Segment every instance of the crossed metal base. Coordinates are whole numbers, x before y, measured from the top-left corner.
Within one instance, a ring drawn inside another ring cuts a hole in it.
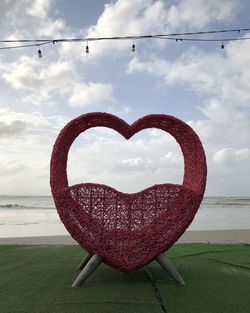
[[[79,287],[97,268],[102,262],[102,257],[96,254],[92,255],[91,254],[87,254],[81,262],[78,267],[78,269],[82,271],[80,273],[75,280],[72,285],[72,287]],[[165,254],[161,254],[156,257],[156,260],[167,273],[179,284],[184,285],[185,283],[183,279],[175,267],[168,258]]]

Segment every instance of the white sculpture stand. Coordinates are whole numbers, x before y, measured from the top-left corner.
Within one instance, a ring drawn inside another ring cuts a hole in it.
[[[80,273],[75,280],[72,285],[72,287],[78,287],[93,273],[102,262],[102,257],[98,255],[94,254],[94,255],[87,254],[82,261],[78,267],[81,271]],[[183,279],[179,273],[171,262],[166,255],[162,253],[156,257],[156,260],[161,266],[177,283],[181,285],[185,285],[185,283]]]

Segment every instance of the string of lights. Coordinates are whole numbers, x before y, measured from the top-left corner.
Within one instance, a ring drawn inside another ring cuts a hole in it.
[[[178,42],[186,41],[191,42],[221,42],[221,49],[224,49],[224,42],[237,41],[250,40],[250,37],[240,37],[240,33],[242,33],[250,31],[250,28],[242,28],[238,29],[230,29],[216,30],[204,31],[192,32],[172,33],[166,34],[144,35],[119,36],[107,37],[98,37],[76,38],[66,38],[44,39],[32,39],[0,40],[0,44],[2,44],[5,46],[0,46],[0,50],[17,49],[21,48],[38,47],[38,54],[39,58],[42,58],[41,46],[52,44],[68,42],[66,43],[75,43],[84,42],[86,43],[85,52],[88,53],[90,52],[89,46],[89,42],[99,41],[118,40],[132,40],[132,45],[131,49],[133,53],[136,50],[135,43],[136,40],[149,39],[153,39],[170,40]],[[233,37],[207,38],[203,36],[219,34],[224,34],[227,33],[235,33],[237,37]],[[196,37],[189,37],[194,36]]]

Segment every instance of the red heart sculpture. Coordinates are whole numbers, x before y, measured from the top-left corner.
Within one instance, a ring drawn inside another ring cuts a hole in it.
[[[198,209],[203,197],[205,189],[207,172],[205,155],[201,142],[192,128],[175,117],[161,114],[148,115],[138,120],[131,125],[113,115],[106,113],[90,113],[78,117],[66,125],[58,136],[53,149],[51,160],[51,174],[50,178],[51,188],[57,210],[63,223],[73,238],[86,250],[91,254],[96,254],[103,257],[104,262],[122,271],[129,272],[141,267],[152,261],[155,257],[165,251],[174,244],[184,232],[192,221]],[[148,128],[156,128],[161,129],[171,134],[179,144],[183,153],[185,166],[183,184],[161,184],[150,187],[140,192],[131,194],[123,193],[105,185],[90,183],[77,184],[69,187],[66,173],[68,151],[75,138],[82,132],[90,128],[100,126],[111,128],[120,133],[124,138],[128,139],[141,130]]]

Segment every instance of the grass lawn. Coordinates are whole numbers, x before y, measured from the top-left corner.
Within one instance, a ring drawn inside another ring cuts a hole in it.
[[[155,261],[147,267],[154,278],[154,284],[152,285],[144,269],[128,274],[118,272],[105,265],[101,265],[91,277],[79,288],[71,288],[71,284],[78,274],[77,266],[83,257],[83,250],[77,246],[28,246],[4,245],[0,246],[0,313],[7,313],[95,313],[128,313],[160,313],[164,312],[156,295],[156,290],[164,304],[165,312],[172,313],[250,313],[250,245],[181,244],[183,245],[176,245],[168,251],[168,255],[186,282],[186,286],[181,286],[172,281]]]

